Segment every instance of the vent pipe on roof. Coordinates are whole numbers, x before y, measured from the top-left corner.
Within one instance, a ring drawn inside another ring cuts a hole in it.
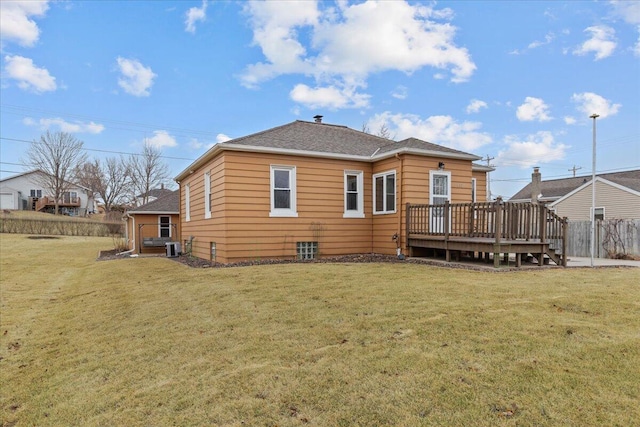
[[[541,174],[538,167],[534,167],[534,171],[532,174],[531,197],[531,203],[537,203],[539,198],[542,194],[541,193]]]
[[[322,119],[324,117],[321,115],[316,115],[315,117],[314,115],[315,123],[322,123]]]

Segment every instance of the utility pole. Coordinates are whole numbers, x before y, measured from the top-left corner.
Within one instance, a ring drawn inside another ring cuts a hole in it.
[[[567,171],[573,172],[573,177],[577,176],[576,175],[576,171],[582,169],[582,167],[576,167],[574,164],[573,168],[572,168]]]
[[[490,182],[490,172],[488,172],[487,175],[487,201],[491,201],[492,200]],[[486,161],[487,163],[487,167],[491,167],[494,166],[490,164],[491,159],[492,160],[496,158],[495,157],[491,157],[487,154],[486,158],[481,159],[482,161]]]

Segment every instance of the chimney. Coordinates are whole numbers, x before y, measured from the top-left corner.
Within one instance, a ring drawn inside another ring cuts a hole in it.
[[[324,117],[321,115],[316,115],[315,117],[314,115],[315,123],[322,123],[322,119]]]
[[[161,183],[161,189],[164,190],[164,183]]]
[[[531,189],[531,203],[537,203],[539,198],[542,194],[541,193],[541,174],[539,171],[539,167],[534,167],[534,170],[532,174]]]

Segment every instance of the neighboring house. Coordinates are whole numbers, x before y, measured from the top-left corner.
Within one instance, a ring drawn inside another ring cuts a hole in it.
[[[174,192],[174,190],[164,188],[164,184],[161,184],[161,188],[157,189],[152,189],[148,191],[146,203],[149,203],[162,197],[170,194]],[[135,197],[134,202],[136,206],[141,206],[145,203],[145,199],[144,194],[140,194]]]
[[[126,236],[128,247],[134,253],[155,253],[164,252],[166,243],[179,241],[180,232],[179,209],[179,190],[169,191],[153,201],[129,211],[124,214],[123,218],[126,222]]]
[[[548,180],[542,180],[539,168],[535,167],[532,176],[532,181],[509,200],[513,202],[528,202],[538,200],[544,202],[561,217],[566,217],[571,221],[590,221],[590,213],[592,205],[592,176],[587,176]],[[628,171],[600,174],[596,174],[596,198],[595,209],[596,219],[640,219],[640,170],[632,170]]]
[[[315,122],[298,121],[226,142],[215,145],[175,178],[180,187],[180,215],[182,242],[193,256],[224,263],[253,259],[289,259],[364,253],[393,254],[408,251],[405,233],[405,215],[407,203],[440,204],[446,201],[464,203],[475,201],[484,202],[486,198],[487,173],[493,169],[472,163],[482,157],[412,138],[396,142],[341,126],[322,123],[318,115]]]
[[[17,210],[30,210],[54,213],[55,208],[55,199],[48,189],[43,187],[38,175],[45,172],[34,170],[0,180],[0,209]],[[75,216],[79,215],[83,216],[96,210],[95,200],[93,194],[88,188],[75,184],[69,183],[69,189],[64,193],[59,201],[59,207],[60,213]]]

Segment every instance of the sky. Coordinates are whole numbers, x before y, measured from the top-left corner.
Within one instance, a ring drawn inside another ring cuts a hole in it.
[[[90,157],[99,158],[139,152],[145,141],[160,149],[174,177],[214,144],[320,114],[325,122],[377,133],[384,125],[395,140],[413,137],[479,155],[497,169],[490,176],[490,194],[508,199],[531,180],[532,166],[539,166],[544,180],[592,173],[593,118],[596,113],[597,173],[640,168],[640,1],[325,1],[77,1],[4,1],[0,2],[0,178],[27,170],[25,155],[30,143],[48,130],[69,132],[82,141]]]

